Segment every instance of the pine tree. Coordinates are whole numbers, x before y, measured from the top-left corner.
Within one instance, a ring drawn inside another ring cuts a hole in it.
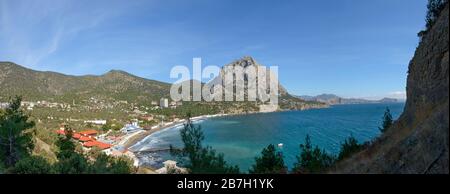
[[[249,171],[249,172],[255,174],[278,174],[282,173],[283,174],[287,173],[287,168],[284,163],[283,157],[281,152],[277,151],[276,150],[275,145],[271,144],[270,145],[262,150],[261,155],[260,157],[255,157],[256,165],[255,163]]]
[[[48,163],[45,159],[39,156],[31,156],[20,160],[16,163],[14,167],[11,171],[16,174],[50,174],[54,173],[54,171],[52,165]]]
[[[224,159],[223,154],[217,154],[216,151],[209,146],[205,147],[202,146],[202,141],[204,140],[204,136],[200,126],[196,126],[192,123],[190,119],[188,118],[186,123],[180,133],[184,146],[184,148],[180,151],[175,151],[171,146],[171,153],[175,155],[188,158],[186,167],[188,168],[190,173],[197,174],[235,174],[239,173],[239,168],[235,166],[228,165]]]
[[[57,154],[58,162],[55,166],[57,172],[63,174],[81,174],[89,172],[89,165],[86,158],[81,154],[76,152],[75,147],[76,149],[75,143],[71,141],[72,135],[72,129],[66,125],[65,127],[66,137],[60,137],[56,143],[59,148],[59,152]]]
[[[30,151],[33,147],[32,136],[32,131],[28,130],[35,126],[35,124],[33,121],[29,121],[29,117],[21,108],[21,104],[22,98],[17,95],[14,99],[10,100],[9,106],[0,116],[0,161],[4,163],[5,168],[13,167],[16,163],[16,162],[22,158],[28,157]]]
[[[328,155],[325,150],[321,150],[318,146],[314,147],[312,145],[311,140],[308,134],[305,139],[305,144],[300,144],[300,156],[297,156],[297,161],[294,165],[293,173],[321,173],[329,167],[335,163],[335,159],[332,155]]]
[[[348,137],[341,146],[340,152],[337,159],[340,160],[341,160],[349,156],[354,153],[358,152],[359,151],[363,148],[363,145],[359,144],[357,140],[352,136]]]
[[[391,113],[390,114],[390,110],[387,106],[383,117],[382,118],[383,122],[382,120],[382,127],[379,127],[379,130],[384,133],[385,132],[390,128],[393,123],[393,119]]]

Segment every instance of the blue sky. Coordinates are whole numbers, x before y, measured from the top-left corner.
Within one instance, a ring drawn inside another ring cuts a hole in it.
[[[223,65],[247,55],[254,57],[260,63],[268,66],[279,65],[279,80],[292,94],[313,95],[324,93],[332,93],[347,97],[379,98],[384,96],[397,97],[404,96],[408,64],[418,43],[417,32],[423,29],[426,9],[426,0],[325,0],[321,1],[225,0],[113,1],[88,1],[40,0],[36,1],[20,0],[0,0],[0,61],[11,61],[33,69],[59,72],[76,75],[93,74],[100,75],[112,69],[120,69],[142,77],[169,82],[176,81],[169,78],[170,69],[177,65],[192,66],[192,57],[201,57],[204,65]]]

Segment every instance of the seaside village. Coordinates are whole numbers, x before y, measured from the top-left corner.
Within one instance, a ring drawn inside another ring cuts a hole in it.
[[[152,121],[154,118],[163,115],[155,115],[145,114],[138,110],[133,111],[140,116],[126,123],[119,131],[108,129],[107,131],[94,129],[96,127],[86,127],[82,129],[72,129],[72,138],[82,146],[83,151],[87,152],[93,149],[97,149],[110,156],[127,157],[131,159],[135,167],[139,167],[139,160],[129,148],[143,138],[153,132],[163,128],[167,128],[176,125],[182,124],[185,120],[174,117],[166,118],[166,122],[155,122],[150,126],[142,127],[139,125],[139,121]],[[35,102],[29,102],[23,101],[22,106],[27,110],[32,110],[36,107],[57,108],[70,108],[70,104],[54,103],[50,103],[45,101]],[[174,170],[181,173],[186,172],[186,169],[177,166],[175,161],[169,160],[163,162],[164,166],[162,168],[154,170],[154,172],[163,174],[167,173],[169,169]],[[159,105],[156,101],[152,102],[153,109],[175,108],[181,104],[181,102],[171,102],[170,104],[167,98],[160,98]],[[102,126],[108,123],[106,120],[84,120],[83,122],[92,126]],[[67,134],[66,123],[64,122],[60,124],[59,129],[54,130],[55,133],[62,136]],[[7,103],[0,103],[0,108],[5,108],[10,105]],[[200,119],[198,118],[191,118],[194,119]]]

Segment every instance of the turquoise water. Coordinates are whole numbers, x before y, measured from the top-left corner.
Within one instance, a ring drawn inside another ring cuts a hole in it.
[[[404,103],[391,103],[389,104],[366,104],[344,105],[335,105],[325,109],[316,109],[301,111],[293,111],[232,116],[211,118],[207,120],[197,122],[202,128],[205,135],[205,140],[204,144],[211,146],[219,152],[224,153],[227,162],[238,165],[242,171],[248,170],[254,162],[254,157],[260,154],[261,150],[269,144],[275,144],[284,143],[281,149],[286,163],[290,169],[296,160],[295,156],[299,154],[299,144],[304,142],[305,137],[308,133],[311,137],[312,143],[321,147],[330,153],[337,154],[340,148],[340,144],[348,137],[352,135],[360,142],[371,140],[380,134],[378,128],[381,124],[382,117],[386,107],[389,107],[395,120],[403,112]],[[181,143],[179,132],[180,127],[175,127],[152,134],[131,148],[135,150],[153,148],[173,146],[180,147]],[[152,153],[138,156],[145,165],[156,167],[161,166],[161,162],[171,157],[168,153]]]

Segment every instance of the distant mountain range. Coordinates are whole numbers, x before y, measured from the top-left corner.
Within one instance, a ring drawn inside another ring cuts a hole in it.
[[[43,100],[71,103],[75,100],[76,102],[85,101],[92,97],[109,101],[126,101],[141,104],[149,104],[153,101],[156,101],[163,97],[169,98],[171,84],[139,77],[120,70],[112,70],[102,75],[98,75],[72,76],[54,72],[42,71],[37,71],[23,67],[11,62],[0,62],[0,102],[5,101],[10,97],[16,95],[21,95],[26,100],[34,101]],[[316,107],[322,107],[326,105],[318,102],[308,102],[290,95],[280,84],[279,89],[280,93],[279,100],[280,109],[304,109]],[[245,67],[257,64],[252,57],[245,57],[228,64],[231,65],[240,65]]]
[[[373,103],[394,103],[399,101],[399,100],[392,98],[385,98],[378,100],[371,100],[359,98],[343,98],[338,96],[334,94],[320,94],[322,95],[313,96],[309,96],[305,95],[301,96],[297,96],[298,98],[309,101],[313,101],[320,102],[332,105],[335,104],[354,104]]]

